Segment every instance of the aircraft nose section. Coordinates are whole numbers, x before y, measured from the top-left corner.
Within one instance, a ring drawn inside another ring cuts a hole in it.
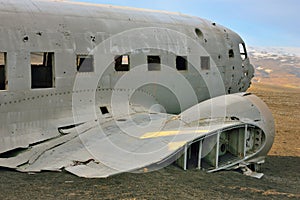
[[[254,66],[251,64],[250,63],[248,69],[249,77],[253,78],[254,77],[255,69],[254,71]]]

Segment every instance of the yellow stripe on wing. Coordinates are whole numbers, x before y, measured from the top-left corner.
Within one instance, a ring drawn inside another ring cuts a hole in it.
[[[177,131],[167,131],[153,132],[149,132],[140,137],[142,139],[146,139],[162,137],[171,136],[179,135],[184,134],[191,134],[206,133],[210,131],[208,130],[179,130]]]
[[[180,141],[182,142],[172,142],[168,144],[168,147],[170,151],[174,151],[180,148],[181,147],[182,147],[188,142],[184,141]]]

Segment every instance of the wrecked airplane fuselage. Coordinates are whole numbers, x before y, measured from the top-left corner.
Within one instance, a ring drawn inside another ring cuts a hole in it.
[[[0,165],[25,172],[38,172],[44,170],[60,171],[65,170],[82,177],[104,177],[123,172],[143,172],[158,169],[174,162],[184,169],[197,168],[212,172],[224,169],[232,169],[239,166],[258,165],[263,162],[273,143],[275,130],[272,115],[264,103],[258,98],[245,92],[249,86],[254,70],[249,60],[244,42],[237,34],[224,27],[200,18],[173,13],[71,2],[35,1],[28,0],[20,2],[0,0],[0,39]]]

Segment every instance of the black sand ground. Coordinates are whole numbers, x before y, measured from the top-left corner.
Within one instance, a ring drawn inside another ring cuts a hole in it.
[[[285,157],[269,156],[264,167],[265,176],[260,180],[245,176],[237,172],[227,171],[211,174],[200,171],[183,171],[174,166],[169,167],[156,172],[144,174],[122,174],[105,179],[82,179],[67,173],[61,173],[45,172],[32,175],[2,169],[0,172],[1,176],[0,181],[0,199],[83,199],[296,199],[300,199],[300,188],[299,169],[300,158],[292,157]]]

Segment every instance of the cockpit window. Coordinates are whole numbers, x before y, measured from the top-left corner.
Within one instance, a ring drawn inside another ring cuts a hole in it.
[[[248,59],[247,58],[247,53],[246,48],[244,43],[240,43],[239,45],[240,53],[242,60]]]

